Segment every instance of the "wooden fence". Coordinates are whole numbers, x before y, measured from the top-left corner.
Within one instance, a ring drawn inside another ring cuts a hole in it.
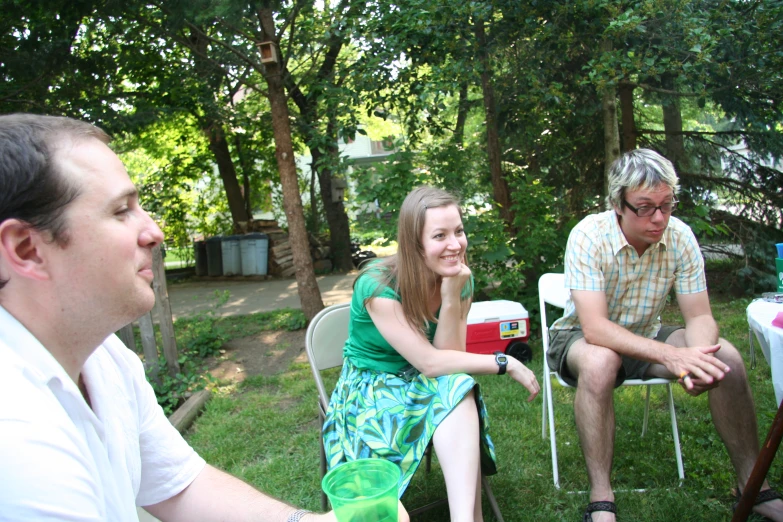
[[[170,303],[167,290],[164,264],[160,246],[156,246],[153,250],[153,269],[154,275],[153,288],[155,295],[155,305],[153,309],[159,323],[162,342],[162,354],[165,358],[169,375],[174,376],[180,371]],[[152,310],[138,319],[138,323],[144,357],[144,367],[151,380],[160,383],[159,368],[159,354],[153,324]],[[117,333],[121,340],[131,349],[135,351],[136,347],[132,322],[124,327]]]

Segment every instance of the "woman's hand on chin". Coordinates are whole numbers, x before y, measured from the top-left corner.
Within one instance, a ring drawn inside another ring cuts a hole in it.
[[[471,276],[471,270],[462,262],[459,273],[452,276],[443,276],[441,282],[441,297],[444,304],[448,302],[458,303],[460,300],[463,288]]]

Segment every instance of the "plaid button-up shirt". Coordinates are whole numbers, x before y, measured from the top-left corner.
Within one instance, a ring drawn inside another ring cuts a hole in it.
[[[609,320],[638,335],[653,339],[660,328],[660,315],[672,286],[677,294],[690,294],[706,291],[704,263],[696,238],[690,228],[680,220],[672,216],[660,241],[652,245],[640,256],[627,241],[621,229],[615,212],[612,210],[586,217],[570,233],[565,255],[565,285],[568,289],[606,292]],[[552,325],[552,329],[566,329],[581,327],[574,304],[569,296],[564,315]]]

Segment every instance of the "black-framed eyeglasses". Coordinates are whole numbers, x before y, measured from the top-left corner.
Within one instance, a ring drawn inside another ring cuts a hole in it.
[[[650,217],[655,214],[656,210],[660,210],[662,214],[667,215],[672,213],[677,208],[678,200],[673,200],[658,206],[652,206],[644,205],[637,208],[628,203],[624,198],[621,202],[638,216],[641,217]]]

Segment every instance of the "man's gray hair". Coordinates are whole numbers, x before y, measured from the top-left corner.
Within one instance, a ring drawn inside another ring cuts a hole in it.
[[[679,180],[672,163],[660,154],[650,149],[637,149],[625,153],[612,163],[609,172],[609,184],[606,202],[607,210],[622,208],[622,201],[626,193],[630,191],[651,189],[661,184],[665,184],[671,188],[675,197],[679,190]]]

